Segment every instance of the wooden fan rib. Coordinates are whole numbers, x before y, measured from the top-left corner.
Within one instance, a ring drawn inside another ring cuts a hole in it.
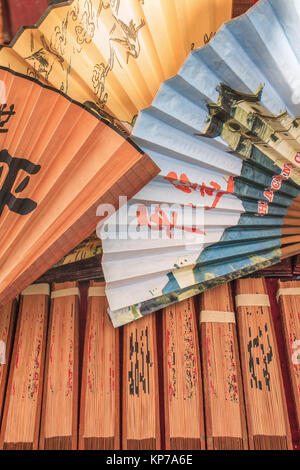
[[[288,208],[287,211],[286,215],[288,218],[292,218],[299,219],[300,217],[300,211],[295,210],[292,208]]]
[[[163,311],[163,358],[164,380],[165,430],[166,448],[176,450],[183,449],[205,449],[204,420],[202,394],[201,366],[198,339],[197,323],[193,299],[179,303]]]
[[[241,449],[248,449],[248,445],[245,410],[243,392],[236,327],[234,323],[218,323],[201,321],[206,319],[200,315],[201,347],[203,368],[204,396],[206,419],[206,436],[208,449],[226,450]],[[207,319],[213,315],[215,319],[224,312],[234,312],[230,283],[214,288],[202,294],[201,299],[201,311],[207,312]]]
[[[281,245],[284,246],[288,244],[295,244],[299,246],[298,243],[300,243],[300,235],[293,235],[295,236],[282,237],[281,240]]]
[[[40,450],[58,450],[77,449],[77,427],[78,405],[78,311],[79,305],[78,296],[71,293],[77,286],[76,282],[53,284],[52,295],[64,291],[62,297],[52,298],[51,303],[50,319],[47,348],[41,427],[39,446]]]
[[[296,227],[300,226],[300,218],[296,218],[284,217],[283,222],[284,220],[284,225],[289,226],[296,226]]]
[[[36,450],[38,446],[44,366],[48,309],[48,296],[44,294],[22,295],[19,310],[18,321],[10,370],[0,437],[0,449],[31,449]]]
[[[248,298],[247,303],[253,303],[253,306],[243,306],[243,300],[237,308],[238,331],[241,351],[241,358],[246,407],[249,441],[250,449],[292,449],[292,444],[281,372],[279,365],[279,359],[276,340],[269,306],[261,306],[261,299],[256,300],[256,294],[267,295],[264,279],[248,279],[236,280],[236,295],[246,294]]]
[[[300,247],[300,243],[296,243],[289,246],[284,246],[281,250],[281,259],[285,259],[294,255],[299,254]]]
[[[107,303],[104,290],[105,284],[91,281],[88,297],[88,307],[84,349],[81,396],[79,438],[79,449],[94,449],[111,450],[120,448],[120,393],[119,389],[120,383],[119,358],[119,330],[114,329],[107,314]]]
[[[300,226],[299,228],[295,227],[288,227],[284,226],[281,228],[282,234],[283,235],[299,235],[300,233]]]
[[[155,316],[142,318],[133,325],[127,325],[124,329],[123,370],[123,390],[122,449],[127,450],[150,449],[160,449],[160,441],[159,403],[157,351],[156,336]]]

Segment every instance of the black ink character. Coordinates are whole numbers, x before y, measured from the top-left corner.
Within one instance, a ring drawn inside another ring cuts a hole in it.
[[[4,166],[1,163],[6,163],[9,169],[4,181],[0,190],[0,218],[6,205],[12,212],[22,215],[25,215],[33,211],[37,207],[37,203],[28,198],[17,198],[11,192],[20,170],[24,170],[29,175],[37,174],[40,170],[40,165],[33,164],[27,159],[11,157],[7,150],[1,150],[0,153],[0,179],[2,175]],[[21,193],[27,186],[31,176],[26,176],[15,190],[15,193]]]
[[[14,106],[15,105],[11,105],[8,109],[6,104],[2,104],[1,106],[0,104],[0,133],[7,133],[8,131],[8,129],[4,127],[11,117],[11,116],[15,115]]]
[[[211,39],[215,36],[216,32],[210,32],[209,36],[206,32],[205,34],[204,37],[204,43],[205,45],[209,43]]]
[[[264,383],[268,391],[271,391],[271,384],[270,382],[271,378],[269,369],[268,365],[272,362],[273,358],[273,350],[270,341],[267,324],[265,324],[264,329],[268,348],[266,351],[264,347],[263,336],[263,331],[259,326],[258,330],[258,334],[255,336],[252,335],[251,329],[249,329],[249,336],[250,338],[247,347],[249,355],[249,359],[248,366],[251,373],[251,377],[250,382],[251,388],[255,388],[261,390],[263,389],[263,385]],[[261,371],[262,372],[264,381],[260,375]]]

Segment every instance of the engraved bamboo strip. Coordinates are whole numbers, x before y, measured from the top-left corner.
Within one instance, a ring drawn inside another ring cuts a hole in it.
[[[298,428],[300,431],[300,312],[300,282],[298,281],[283,282],[279,281],[278,286],[279,290],[283,293],[279,297],[279,302],[281,313],[282,322],[285,341],[288,360],[288,365],[296,409]],[[298,293],[295,292],[291,295],[287,295],[287,289],[299,289]]]
[[[165,427],[166,449],[205,449],[204,419],[202,391],[201,367],[199,349],[197,325],[193,298],[170,306],[163,311],[163,357],[164,381]]]
[[[6,397],[0,440],[0,448],[9,450],[22,449],[38,449],[42,393],[46,343],[47,320],[48,314],[48,295],[44,292],[21,296],[17,327],[15,338]]]
[[[12,346],[12,339],[13,330],[15,319],[17,302],[15,300],[10,302],[6,305],[0,308],[0,424],[4,402],[4,398],[10,359]]]
[[[240,299],[240,304],[237,308],[237,314],[238,328],[246,408],[249,443],[250,449],[262,450],[266,449],[270,450],[279,449],[277,450],[292,449],[291,438],[281,372],[279,362],[279,358],[270,309],[268,305],[261,306],[263,297],[267,294],[264,278],[258,279],[244,279],[236,281],[236,295],[248,295]],[[257,294],[260,294],[258,299]]]
[[[88,299],[87,321],[86,325],[83,364],[81,396],[79,442],[79,449],[98,449],[107,450],[120,448],[120,389],[119,354],[119,329],[114,329],[107,313],[108,303],[104,291],[105,284],[91,281]]]
[[[54,284],[51,296],[64,295],[52,299],[51,303],[50,320],[47,349],[42,418],[41,430],[40,449],[50,449],[73,450],[77,448],[77,427],[78,405],[78,310],[79,306],[78,295],[74,294],[77,285],[74,281],[60,284]]]
[[[159,399],[156,333],[155,315],[148,315],[135,322],[127,325],[124,328],[123,361],[123,398],[122,396],[123,410],[122,417],[123,421],[122,426],[123,431],[122,440],[122,445],[124,450],[155,449],[160,449]]]
[[[235,323],[201,321],[200,325],[205,407],[207,449],[212,450],[240,450],[248,448],[242,380],[240,365],[236,327]],[[201,320],[218,319],[218,314],[224,320],[227,316],[222,312],[233,312],[233,305],[231,287],[229,283],[210,290],[202,294],[201,303],[201,310],[207,312],[206,318]],[[227,318],[234,320],[234,313]]]

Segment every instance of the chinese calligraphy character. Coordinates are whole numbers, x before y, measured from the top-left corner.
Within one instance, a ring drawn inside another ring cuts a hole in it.
[[[159,206],[155,207],[155,212],[151,215],[149,221],[148,218],[147,207],[140,205],[138,208],[136,213],[137,217],[137,226],[148,226],[152,230],[157,230],[161,231],[164,229],[166,230],[166,234],[171,240],[172,236],[172,231],[176,228],[180,230],[192,233],[198,233],[196,234],[207,235],[203,230],[193,227],[189,227],[179,226],[177,222],[178,218],[178,214],[174,211],[171,212],[172,220],[169,219],[165,211]]]
[[[225,191],[220,191],[221,187],[217,182],[211,181],[209,188],[203,181],[202,185],[195,183],[191,183],[191,182],[186,174],[181,174],[179,179],[175,172],[169,172],[165,179],[173,184],[174,187],[181,191],[189,194],[193,191],[199,190],[201,197],[209,196],[210,197],[214,197],[211,207],[207,206],[204,208],[207,210],[216,208],[218,203],[223,195],[227,193],[234,193],[234,183],[232,175],[228,178],[227,187]]]
[[[20,170],[24,170],[29,175],[33,175],[38,173],[41,167],[38,165],[32,163],[28,160],[21,158],[17,158],[11,157],[7,150],[1,150],[0,152],[0,179],[2,175],[4,166],[1,163],[5,163],[9,169],[4,181],[0,190],[0,218],[6,205],[11,211],[21,215],[25,215],[33,211],[38,204],[29,198],[17,198],[12,194],[12,190]],[[20,193],[26,188],[31,177],[27,175],[15,190],[15,193]]]
[[[196,192],[198,185],[197,183],[193,184],[192,184],[186,174],[181,174],[179,180],[177,174],[174,172],[169,172],[167,176],[164,179],[171,182],[175,188],[176,188],[186,193],[191,193],[193,189]],[[179,181],[178,183],[176,182]]]
[[[0,133],[7,133],[9,129],[3,127],[5,126],[5,125],[14,114],[15,116],[14,105],[11,105],[8,109],[6,104],[2,104],[1,106],[0,104]],[[5,117],[4,118],[4,119],[1,118]]]
[[[130,369],[128,373],[129,394],[139,396],[143,393],[145,395],[150,393],[150,367],[152,366],[151,357],[151,353],[149,345],[149,336],[148,327],[140,330],[135,329],[135,338],[133,331],[130,335],[129,353],[130,365]]]
[[[273,350],[270,341],[267,322],[262,330],[259,326],[258,329],[258,333],[255,337],[252,333],[251,328],[249,328],[249,340],[247,345],[247,349],[249,354],[249,359],[248,366],[251,373],[251,378],[250,380],[251,388],[262,390],[264,383],[269,392],[271,389],[270,378],[270,372],[268,366],[273,361]]]

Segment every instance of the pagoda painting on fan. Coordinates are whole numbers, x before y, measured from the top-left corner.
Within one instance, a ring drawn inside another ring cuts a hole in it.
[[[299,6],[296,1],[284,6],[281,0],[260,1],[245,14],[225,24],[205,47],[192,51],[176,75],[162,84],[151,105],[140,112],[132,131],[132,138],[155,162],[161,170],[160,174],[138,193],[128,204],[129,223],[125,228],[116,216],[107,221],[107,228],[102,231],[103,253],[102,265],[112,321],[117,326],[178,301],[200,293],[206,289],[267,267],[299,252],[300,244],[299,215],[299,167],[300,161],[298,76],[300,55],[298,45]],[[141,231],[139,243],[129,239],[134,232]],[[190,211],[183,225],[183,215],[188,207]],[[156,234],[157,230],[162,233],[159,240]]]

